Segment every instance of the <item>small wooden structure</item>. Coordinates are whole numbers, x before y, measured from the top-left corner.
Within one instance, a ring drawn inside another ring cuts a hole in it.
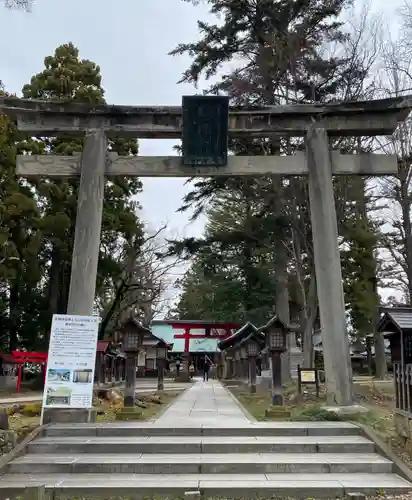
[[[163,344],[163,342],[169,352],[172,348],[172,345],[154,334],[151,329],[147,329],[144,333],[142,347],[138,357],[138,371],[138,376],[153,377],[158,377],[158,366],[157,349],[158,345]],[[144,362],[142,363],[139,362],[140,356]]]
[[[218,347],[224,354],[224,363],[223,378],[246,378],[249,371],[249,364],[247,359],[247,355],[242,357],[240,352],[242,345],[242,343],[248,339],[252,338],[263,348],[265,343],[264,336],[251,322],[248,322],[230,336],[222,340],[218,343]]]
[[[95,378],[95,382],[99,384],[105,384],[106,382],[123,381],[125,377],[125,355],[117,345],[111,340],[103,340],[97,342],[96,353]]]
[[[42,352],[31,352],[15,350],[10,354],[2,354],[1,357],[2,361],[8,364],[18,364],[17,375],[17,379],[16,392],[20,392],[21,388],[21,384],[23,376],[23,364],[26,363],[38,364],[41,365],[44,381],[46,376],[48,353]]]
[[[383,333],[385,338],[390,340],[391,358],[393,365],[393,369],[395,385],[396,409],[406,412],[412,417],[412,308],[407,307],[381,308],[382,316],[378,325],[378,331]]]

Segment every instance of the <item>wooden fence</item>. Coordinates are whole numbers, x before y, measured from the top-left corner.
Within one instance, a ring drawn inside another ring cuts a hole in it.
[[[412,364],[407,364],[403,366],[399,363],[394,363],[393,365],[395,385],[396,404],[396,408],[404,411],[412,414]]]

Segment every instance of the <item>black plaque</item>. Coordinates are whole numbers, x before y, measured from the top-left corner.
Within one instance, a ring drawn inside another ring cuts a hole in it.
[[[183,165],[190,166],[223,166],[227,164],[228,146],[228,129],[229,99],[225,96],[184,96],[182,100],[183,119],[182,142],[182,149]]]

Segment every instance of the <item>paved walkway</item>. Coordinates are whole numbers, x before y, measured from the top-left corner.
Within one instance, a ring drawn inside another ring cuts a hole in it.
[[[250,422],[236,402],[217,380],[211,380],[207,382],[199,380],[181,396],[155,421],[155,425],[172,427],[175,424],[199,425],[218,424],[246,424]]]

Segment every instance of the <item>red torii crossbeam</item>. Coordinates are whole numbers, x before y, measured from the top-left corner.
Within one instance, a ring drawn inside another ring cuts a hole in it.
[[[174,334],[174,339],[184,339],[184,352],[188,353],[190,349],[190,339],[199,339],[212,338],[223,339],[231,335],[233,330],[239,329],[241,325],[234,323],[221,323],[193,322],[185,321],[180,321],[174,322],[172,321],[167,323],[175,329],[184,329],[184,334]],[[200,334],[195,334],[190,331],[195,329],[204,329],[206,333]],[[224,333],[213,332],[213,330],[224,330]]]

